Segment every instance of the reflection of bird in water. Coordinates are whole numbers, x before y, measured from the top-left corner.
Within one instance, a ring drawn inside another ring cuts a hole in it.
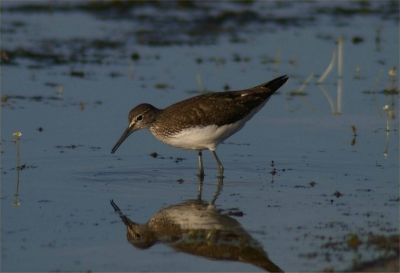
[[[136,247],[142,249],[146,249],[159,242],[166,244],[172,247],[176,250],[190,254],[218,260],[225,260],[247,262],[271,272],[283,272],[280,268],[269,260],[267,253],[263,250],[262,246],[245,231],[238,221],[226,215],[221,214],[213,205],[218,194],[218,191],[212,202],[209,204],[201,199],[201,193],[198,199],[188,201],[162,209],[149,220],[147,224],[143,225],[133,222],[122,213],[117,205],[111,199],[111,204],[122,220],[127,228],[127,238],[130,243]]]

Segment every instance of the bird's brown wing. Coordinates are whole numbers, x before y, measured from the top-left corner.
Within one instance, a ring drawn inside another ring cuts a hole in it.
[[[269,99],[272,94],[287,81],[287,77],[283,76],[258,86],[248,89],[239,91],[221,92],[211,93],[194,97],[174,104],[164,109],[163,115],[157,121],[157,123],[166,125],[173,124],[180,127],[181,129],[191,127],[200,123],[205,126],[210,125],[215,125],[220,126],[233,123],[243,118],[248,115],[250,111]]]

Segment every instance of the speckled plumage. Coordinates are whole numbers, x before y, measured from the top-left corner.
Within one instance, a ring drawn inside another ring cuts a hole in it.
[[[132,109],[129,114],[129,124],[128,128],[114,147],[112,151],[113,154],[123,141],[133,132],[140,129],[149,129],[155,137],[165,143],[184,149],[198,150],[201,158],[201,150],[208,149],[213,152],[221,171],[223,168],[215,154],[215,148],[224,140],[241,129],[249,119],[263,107],[273,93],[281,87],[288,79],[286,76],[282,76],[263,84],[246,90],[225,92],[219,92],[196,96],[174,104],[164,109],[158,109],[149,104],[141,104]]]

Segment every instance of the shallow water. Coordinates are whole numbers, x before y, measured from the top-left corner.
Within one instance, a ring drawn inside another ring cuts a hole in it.
[[[379,2],[371,2],[368,8],[356,3],[331,2],[303,3],[253,2],[246,5],[210,2],[193,7],[145,5],[137,7],[88,9],[82,4],[60,2],[28,8],[24,2],[2,4],[2,45],[1,208],[2,271],[247,271],[274,270],[274,267],[260,266],[260,260],[269,261],[284,271],[349,270],[380,258],[398,257],[399,205],[398,81],[388,73],[398,62],[398,11],[398,3],[394,1],[381,8]],[[201,90],[222,91],[227,84],[230,90],[249,88],[286,73],[290,79],[257,115],[239,132],[220,145],[217,152],[225,168],[223,185],[218,192],[217,166],[208,150],[203,153],[206,174],[200,195],[197,174],[197,153],[163,145],[146,131],[137,132],[129,137],[113,156],[109,152],[127,125],[127,113],[137,104],[147,102],[161,108],[198,94]],[[158,241],[144,251],[128,243],[124,218],[141,225],[153,218],[164,223],[159,229],[148,225]],[[343,38],[343,77],[338,80],[338,62],[321,85],[316,85],[338,48],[338,38]],[[200,220],[186,205],[187,200],[195,200],[213,225],[186,225]],[[19,142],[21,171],[17,167],[17,148],[12,133],[22,132]],[[187,208],[184,219],[164,215],[182,207]],[[297,92],[312,73],[316,73],[301,93]],[[123,214],[116,214],[110,203],[112,198]],[[215,206],[205,206],[216,197]],[[356,127],[356,137],[350,127]],[[276,173],[272,175],[272,160]]]

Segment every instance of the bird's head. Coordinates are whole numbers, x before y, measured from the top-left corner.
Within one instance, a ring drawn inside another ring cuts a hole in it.
[[[129,114],[128,118],[129,122],[128,128],[124,132],[111,151],[111,153],[115,153],[119,146],[123,143],[126,138],[134,132],[138,130],[148,128],[154,121],[156,114],[160,110],[149,104],[140,104],[132,109]]]

